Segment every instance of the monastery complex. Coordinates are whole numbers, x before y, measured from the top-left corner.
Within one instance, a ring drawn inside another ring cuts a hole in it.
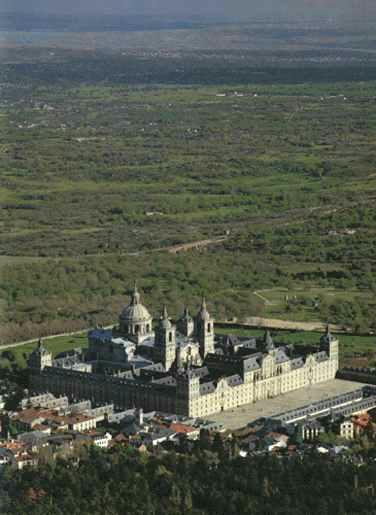
[[[56,395],[66,395],[73,399],[89,399],[96,404],[112,402],[116,409],[139,408],[195,417],[202,417],[258,401],[276,397],[291,391],[335,378],[338,369],[339,349],[338,341],[328,330],[321,338],[318,347],[285,345],[275,344],[268,330],[262,338],[239,337],[215,335],[214,322],[203,299],[197,313],[192,317],[187,308],[175,324],[171,321],[165,307],[158,321],[154,322],[148,310],[141,302],[140,294],[135,286],[129,303],[120,314],[117,327],[111,330],[97,328],[88,332],[88,347],[64,353],[54,358],[41,342],[30,356],[28,361],[32,391],[39,393],[50,392]]]

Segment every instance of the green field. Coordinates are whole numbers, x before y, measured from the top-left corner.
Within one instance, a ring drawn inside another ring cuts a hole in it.
[[[323,319],[323,306],[332,304],[338,302],[360,303],[365,301],[374,306],[375,301],[373,292],[368,290],[363,291],[359,289],[341,289],[312,286],[303,286],[257,290],[255,294],[264,304],[264,317],[273,317],[282,319],[287,318],[296,321],[306,322],[319,321]]]

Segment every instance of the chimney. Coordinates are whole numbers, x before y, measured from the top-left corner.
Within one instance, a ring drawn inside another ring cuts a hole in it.
[[[141,408],[140,407],[137,411],[137,422],[139,426],[143,426],[144,421],[143,416],[143,409]]]

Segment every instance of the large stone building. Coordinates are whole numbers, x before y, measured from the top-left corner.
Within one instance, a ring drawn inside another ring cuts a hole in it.
[[[186,309],[176,325],[172,323],[165,307],[155,325],[149,312],[141,302],[140,295],[135,286],[130,302],[120,314],[118,326],[111,330],[96,328],[88,333],[88,348],[68,352],[55,358],[40,343],[29,358],[30,382],[32,390],[41,393],[63,394],[75,399],[90,399],[96,403],[112,402],[119,409],[135,407],[193,416],[206,416],[214,413],[283,394],[290,391],[334,378],[338,369],[338,340],[327,331],[317,347],[284,345],[275,344],[268,331],[263,338],[239,338],[231,336],[216,336],[214,332],[214,322],[203,299],[196,316],[192,317]]]

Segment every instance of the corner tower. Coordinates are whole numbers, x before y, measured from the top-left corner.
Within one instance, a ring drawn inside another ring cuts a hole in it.
[[[188,369],[177,374],[176,380],[177,382],[176,410],[177,414],[189,416],[200,416],[198,404],[200,397],[200,381],[198,376],[196,376],[188,367]]]
[[[47,350],[43,345],[41,339],[40,339],[37,346],[30,355],[28,360],[28,364],[29,368],[41,371],[46,367],[52,367],[52,353]]]
[[[334,378],[337,371],[338,371],[339,365],[339,341],[337,337],[331,334],[329,325],[328,324],[325,334],[321,337],[320,342],[320,348],[328,353],[331,364],[332,374]]]
[[[200,354],[203,360],[208,353],[214,353],[214,319],[210,315],[207,309],[206,304],[205,298],[203,298],[201,306],[199,311],[196,316],[195,321],[195,331],[196,337],[199,343],[200,349]]]

